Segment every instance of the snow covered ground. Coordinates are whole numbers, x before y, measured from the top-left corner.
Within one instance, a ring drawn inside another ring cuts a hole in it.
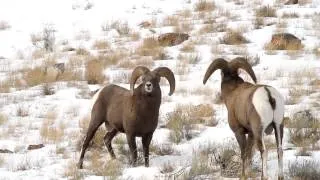
[[[282,1],[264,0],[229,0],[215,1],[215,9],[199,13],[193,9],[198,0],[119,0],[115,1],[97,0],[32,0],[24,1],[13,0],[9,1],[0,1],[0,27],[6,22],[10,27],[0,29],[0,80],[1,84],[0,103],[0,149],[6,149],[14,153],[0,153],[0,179],[103,179],[100,173],[88,168],[93,161],[95,151],[99,152],[98,161],[104,166],[111,160],[104,145],[86,154],[84,170],[74,169],[79,156],[79,142],[81,142],[91,106],[90,93],[104,84],[88,85],[83,76],[86,59],[80,61],[78,67],[74,60],[74,52],[64,51],[65,47],[81,48],[96,56],[103,50],[93,48],[94,43],[100,40],[107,41],[110,46],[106,52],[126,51],[126,55],[115,64],[104,66],[103,72],[107,76],[105,84],[114,83],[128,88],[129,84],[118,81],[122,72],[131,72],[132,68],[124,68],[117,65],[134,58],[136,49],[146,38],[173,31],[183,31],[190,34],[191,38],[181,45],[163,48],[170,58],[163,60],[154,60],[150,65],[154,67],[169,66],[176,74],[176,91],[171,97],[167,97],[168,83],[162,83],[163,98],[159,126],[152,140],[154,147],[172,143],[173,153],[161,156],[151,152],[150,159],[150,167],[146,168],[141,165],[133,168],[128,164],[126,156],[119,158],[123,165],[119,177],[121,179],[172,179],[169,173],[163,173],[164,164],[169,163],[173,166],[172,174],[178,173],[181,169],[187,171],[191,164],[194,156],[207,146],[219,147],[237,143],[228,125],[226,109],[223,104],[216,102],[215,97],[220,91],[220,74],[217,72],[212,75],[205,87],[202,83],[202,78],[210,62],[217,57],[224,57],[228,59],[238,56],[259,57],[259,63],[253,67],[256,73],[259,83],[272,85],[282,93],[288,102],[293,95],[291,90],[295,88],[309,90],[292,103],[287,103],[285,110],[285,117],[292,117],[295,112],[310,109],[317,118],[320,112],[319,97],[319,84],[311,86],[310,83],[319,80],[320,68],[319,58],[320,54],[320,0],[315,0],[295,5],[284,6]],[[210,104],[214,110],[218,125],[214,127],[202,125],[195,129],[197,135],[189,140],[183,139],[178,145],[169,141],[170,130],[165,127],[167,114],[173,111],[177,104]],[[60,80],[49,84],[55,93],[51,95],[43,95],[43,83],[36,83],[33,87],[25,79],[30,68],[43,67],[48,60],[54,59],[55,63],[65,63],[68,68],[81,72],[77,80]],[[275,51],[264,50],[265,44],[270,41],[272,34],[279,31],[292,33],[302,40],[303,49],[297,52]],[[200,31],[207,21],[213,24],[221,24],[228,28],[241,30],[249,43],[238,46],[221,44],[220,40],[226,32],[218,32],[214,29],[207,32]],[[36,57],[35,52],[39,52],[39,45],[32,44],[31,35],[41,35],[45,27],[49,27],[53,30],[55,37],[53,52]],[[288,173],[288,164],[299,159],[312,159],[320,161],[319,151],[313,150],[310,157],[297,157],[298,148],[289,142],[288,131],[286,128],[284,140],[284,170]],[[261,29],[255,29],[255,10],[262,5],[268,5],[276,9],[276,17],[266,17]],[[184,66],[179,57],[182,48],[189,43],[194,45],[193,53],[199,55],[199,60],[195,63]],[[271,180],[277,176],[277,157],[275,149],[269,151],[268,160],[268,173]],[[130,33],[124,35],[110,25],[116,21],[128,27]],[[43,148],[35,150],[26,150],[29,144],[45,144]],[[152,27],[145,28],[138,26],[143,21],[153,22]],[[260,156],[256,152],[254,163],[260,169]],[[298,17],[290,18],[282,17],[283,13],[295,13]],[[224,179],[217,172],[208,179]],[[246,73],[240,73],[246,80],[251,81]],[[116,155],[120,153],[119,146],[115,145]],[[117,141],[124,139],[122,134],[117,136]],[[5,92],[5,82],[11,82]],[[180,75],[180,69],[187,71]],[[18,81],[19,87],[13,86]],[[137,146],[141,146],[140,139]],[[132,38],[134,33],[137,38]],[[124,144],[126,150],[128,145]]]

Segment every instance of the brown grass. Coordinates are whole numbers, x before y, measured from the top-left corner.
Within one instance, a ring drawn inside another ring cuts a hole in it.
[[[63,138],[64,136],[65,124],[61,122],[57,124],[55,121],[56,121],[56,114],[52,112],[48,112],[45,118],[42,122],[42,124],[40,130],[40,135],[44,142],[51,142],[55,143],[60,142]]]
[[[85,179],[85,177],[78,168],[77,165],[77,161],[74,157],[73,159],[69,160],[65,168],[64,169],[64,176],[68,178],[68,179],[75,180],[80,180]]]
[[[104,82],[105,78],[104,74],[103,73],[104,68],[103,63],[102,61],[97,60],[93,59],[95,60],[88,61],[86,65],[85,74],[85,79],[87,80],[88,84],[100,84]]]
[[[256,12],[255,12],[257,17],[276,17],[276,9],[272,8],[274,7],[268,6],[264,6],[256,10]]]
[[[193,42],[187,42],[189,43],[184,43],[182,47],[181,46],[180,51],[185,52],[194,52],[195,50],[195,46]]]
[[[215,3],[214,1],[200,0],[199,1],[195,3],[194,7],[194,11],[213,11],[216,7]]]
[[[164,19],[162,21],[162,26],[178,26],[179,24],[179,16],[175,15],[172,15],[164,17]]]
[[[0,114],[0,126],[1,126],[7,123],[8,119],[7,116],[1,113]]]
[[[295,12],[288,12],[290,13],[285,12],[282,14],[282,18],[299,18],[299,14],[298,14]]]
[[[100,50],[104,49],[103,50],[110,48],[110,45],[108,41],[104,40],[96,40],[93,45],[92,47],[95,49]]]
[[[199,62],[201,59],[201,57],[199,53],[180,53],[177,58],[178,58],[179,61],[183,61],[188,63],[191,64],[195,64],[199,63]]]
[[[33,86],[46,82],[46,78],[44,73],[42,69],[43,68],[37,67],[33,69],[26,70],[24,77],[24,78],[26,82],[29,86]]]
[[[140,46],[135,49],[135,53],[141,56],[151,56],[153,60],[160,60],[167,59],[167,56],[165,51],[163,47],[161,47],[158,41],[155,37],[148,37],[150,38],[145,38]]]
[[[229,32],[228,30],[222,39],[221,38],[221,43],[229,45],[235,45],[244,44],[249,42],[242,34],[239,30],[229,30]]]
[[[101,176],[108,177],[108,179],[113,180],[117,179],[121,174],[123,169],[123,163],[118,160],[114,159],[115,160],[108,160],[107,164],[106,162],[105,164],[105,158],[101,158],[101,152],[96,150],[95,149],[92,153],[90,160],[90,164],[91,164],[88,168],[92,171],[93,171],[95,175]]]
[[[189,140],[195,136],[194,130],[193,129],[195,128],[195,124],[207,124],[207,125],[211,124],[211,117],[215,117],[215,112],[210,105],[206,104],[207,105],[197,105],[197,106],[190,104],[186,105],[177,105],[173,112],[167,114],[167,123],[166,127],[170,129],[171,131],[169,137],[171,141],[177,144],[181,142],[184,139]]]

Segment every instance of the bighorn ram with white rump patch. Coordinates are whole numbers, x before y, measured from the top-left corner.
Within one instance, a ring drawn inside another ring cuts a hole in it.
[[[149,145],[158,123],[159,110],[161,102],[161,91],[159,83],[161,77],[165,77],[169,81],[170,87],[169,95],[172,95],[175,89],[175,78],[173,73],[168,67],[160,67],[151,71],[147,68],[143,66],[138,66],[133,70],[130,82],[130,91],[117,85],[108,85],[101,89],[97,94],[97,98],[93,106],[91,113],[91,120],[89,126],[81,151],[78,167],[82,169],[84,155],[90,141],[101,124],[104,123],[108,132],[105,134],[104,141],[106,146],[111,157],[116,158],[112,147],[111,142],[115,135],[119,132],[125,133],[126,135],[131,155],[131,163],[135,165],[137,158],[137,150],[135,137],[142,137],[142,141],[145,161],[145,166],[149,167]],[[134,90],[134,86],[137,80],[141,75],[142,79],[142,83]]]
[[[265,85],[252,84],[244,81],[238,74],[238,69],[240,68],[246,71],[256,84],[256,77],[254,72],[249,63],[244,58],[238,57],[229,62],[221,58],[215,59],[208,68],[204,77],[203,82],[205,84],[212,73],[219,69],[221,70],[222,81],[221,84],[221,94],[228,111],[228,119],[229,125],[235,135],[240,147],[242,163],[242,173],[241,178],[246,179],[247,167],[251,162],[252,148],[255,141],[261,154],[262,164],[262,172],[261,176],[264,180],[267,176],[267,154],[263,138],[265,133],[268,134],[272,133],[273,128],[275,131],[275,136],[277,145],[278,159],[278,175],[279,179],[283,179],[283,152],[282,148],[283,128],[284,104],[284,100],[282,96],[275,88]]]

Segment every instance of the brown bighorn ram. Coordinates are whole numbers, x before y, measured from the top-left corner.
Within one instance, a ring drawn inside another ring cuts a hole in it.
[[[159,83],[161,77],[165,77],[169,81],[170,87],[169,95],[172,95],[175,89],[175,78],[173,73],[168,67],[160,67],[151,71],[147,68],[143,66],[138,66],[133,70],[130,82],[130,90],[112,84],[104,87],[96,94],[97,98],[93,106],[91,113],[91,120],[89,126],[81,151],[78,167],[82,169],[84,155],[90,141],[101,124],[104,123],[108,132],[105,134],[104,141],[106,146],[111,157],[116,158],[112,147],[111,142],[115,135],[119,132],[125,133],[126,135],[131,155],[131,163],[135,166],[137,159],[137,150],[135,137],[142,137],[142,141],[145,161],[145,166],[149,167],[149,145],[158,123],[159,110],[161,102],[161,91]],[[141,75],[142,79],[142,83],[134,90],[134,86],[137,80]]]
[[[221,70],[222,81],[221,82],[221,94],[228,111],[228,119],[229,125],[235,135],[241,151],[242,167],[242,173],[241,178],[246,179],[247,167],[251,162],[252,148],[255,141],[261,154],[262,164],[262,172],[261,176],[264,180],[267,176],[267,154],[263,138],[265,133],[268,134],[272,133],[273,128],[275,131],[275,136],[277,144],[278,160],[278,173],[279,179],[283,179],[283,152],[282,148],[283,128],[284,104],[284,100],[282,96],[275,88],[265,85],[258,85],[245,82],[238,74],[238,69],[240,68],[246,71],[256,84],[256,77],[254,72],[249,63],[244,58],[238,57],[229,62],[221,58],[215,59],[208,68],[204,77],[203,82],[205,84],[212,73],[219,69]]]

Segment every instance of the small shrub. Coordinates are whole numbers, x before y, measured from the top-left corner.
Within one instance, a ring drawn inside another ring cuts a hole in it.
[[[195,49],[195,47],[193,43],[186,43],[184,44],[183,44],[182,48],[180,50],[184,52],[193,52]]]
[[[40,130],[40,135],[45,142],[55,142],[53,143],[59,142],[63,139],[65,127],[65,126],[66,125],[61,122],[58,124],[55,123],[56,119],[56,114],[51,112],[48,112],[45,118],[42,122],[42,124]]]
[[[249,42],[241,33],[240,31],[234,30],[229,30],[224,36],[221,41],[221,43],[229,45],[235,45],[244,44]]]
[[[76,49],[76,55],[85,55],[86,56],[90,55],[90,52],[84,48],[80,47]]]
[[[288,13],[284,12],[282,15],[282,18],[299,18],[299,14],[298,14],[295,12]]]
[[[199,1],[195,3],[194,8],[195,11],[213,11],[216,7],[214,2],[212,1],[203,0],[199,0]]]
[[[47,83],[45,83],[42,87],[42,94],[45,95],[52,95],[56,92],[54,92],[54,88],[52,87]]]
[[[103,74],[103,66],[102,61],[96,60],[92,60],[88,62],[87,61],[85,75],[85,79],[87,80],[88,84],[101,84],[104,80],[105,78]]]
[[[78,169],[77,164],[77,160],[75,159],[71,159],[73,160],[69,160],[65,168],[64,169],[64,176],[67,177],[69,178],[67,179],[76,180],[80,180],[85,179],[85,177],[83,173]]]
[[[149,37],[151,38],[145,38],[143,41],[142,45],[138,47],[135,51],[135,53],[141,56],[150,56],[154,59],[152,60],[160,60],[167,59],[167,56],[165,51],[163,47],[161,47],[157,39],[153,37]]]
[[[0,126],[1,126],[7,123],[8,120],[6,115],[2,114],[1,112],[0,114]]]
[[[297,127],[298,128],[293,128],[289,129],[289,142],[299,147],[303,147],[312,145],[312,147],[315,147],[315,145],[320,139],[320,128],[316,127],[305,128]]]
[[[200,178],[201,180],[201,177],[205,179],[210,179],[213,177],[209,176],[216,171],[213,167],[211,163],[210,159],[207,155],[199,154],[195,154],[192,158],[190,170],[186,173],[183,175],[184,179],[195,179]]]
[[[130,80],[131,74],[131,72],[122,72],[124,71],[116,73],[115,73],[112,78],[112,81],[118,83],[123,83],[128,84]]]
[[[152,152],[153,152],[157,155],[162,156],[169,155],[173,154],[174,150],[173,146],[171,145],[173,144],[153,144],[152,147]]]
[[[171,141],[178,144],[180,142],[184,139],[190,140],[195,135],[193,131],[193,126],[194,124],[205,123],[211,120],[207,120],[206,117],[210,117],[214,116],[214,112],[211,107],[210,105],[200,105],[196,106],[192,105],[178,105],[173,112],[167,114],[167,123],[166,127],[173,131],[171,131],[169,137]]]
[[[257,17],[276,17],[276,9],[273,8],[269,6],[264,6],[256,10],[256,12],[255,12]]]
[[[319,169],[320,163],[316,161],[312,160],[304,160],[303,162],[299,161],[294,161],[296,162],[289,163],[288,172],[288,176],[292,179],[307,180],[311,180],[320,179],[320,171]]]
[[[103,49],[107,49],[111,46],[110,45],[106,40],[96,40],[93,45],[93,48],[96,49],[100,50]]]
[[[231,144],[231,145],[228,144],[227,146],[223,146],[218,149],[214,150],[213,151],[215,159],[215,163],[220,167],[221,175],[224,177],[237,177],[241,170],[241,163],[240,152],[238,152],[238,148],[236,148],[235,144]]]
[[[25,117],[29,115],[28,109],[25,107],[21,105],[17,106],[17,114],[16,112],[17,116],[21,117]]]
[[[164,174],[173,172],[175,168],[174,165],[173,166],[170,162],[166,162],[165,164],[164,162],[160,168],[160,172]]]
[[[256,17],[254,20],[254,25],[255,29],[261,29],[264,25],[264,19],[261,17]]]
[[[187,63],[191,64],[195,64],[199,63],[199,62],[201,59],[201,57],[199,53],[190,53],[182,54],[183,53],[179,54],[178,59],[178,60],[187,62]]]
[[[168,16],[164,17],[162,24],[164,26],[178,26],[179,24],[179,17],[175,15],[170,15],[172,16]]]
[[[33,69],[30,69],[26,70],[24,77],[24,78],[26,82],[29,86],[34,86],[45,82],[46,79],[43,71],[42,68],[38,67],[37,67]]]

